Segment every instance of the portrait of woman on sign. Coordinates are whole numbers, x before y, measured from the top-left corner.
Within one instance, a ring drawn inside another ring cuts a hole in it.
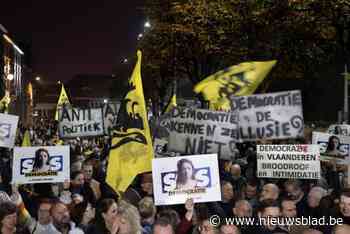
[[[32,171],[35,172],[47,172],[51,170],[50,161],[50,157],[49,153],[46,149],[40,148],[42,149],[38,149],[35,153],[35,156],[33,164],[33,168]]]
[[[176,186],[176,190],[188,190],[198,188],[198,182],[195,178],[195,168],[191,160],[186,159],[182,159],[177,162],[177,173]]]

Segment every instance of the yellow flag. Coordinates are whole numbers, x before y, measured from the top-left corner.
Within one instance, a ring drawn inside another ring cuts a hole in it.
[[[22,143],[22,147],[30,147],[31,145],[30,135],[28,130],[26,130],[24,134],[24,137]]]
[[[176,94],[173,94],[173,95],[170,99],[165,109],[164,113],[166,113],[170,112],[170,111],[172,108],[177,106]]]
[[[30,105],[33,106],[33,88],[31,82],[28,84],[27,93],[30,103]]]
[[[147,118],[147,114],[143,91],[141,76],[141,51],[137,51],[137,55],[138,59],[129,82],[127,94],[123,100],[119,111],[116,125],[113,130],[112,144],[109,156],[106,182],[117,192],[124,192],[133,181],[137,174],[151,171],[151,161],[153,157],[153,150],[151,136]]]
[[[3,113],[8,113],[8,108],[11,101],[11,100],[8,90],[7,92],[6,90],[5,95],[0,101],[0,112]]]
[[[59,108],[63,108],[61,107],[66,104],[70,104],[70,102],[66,92],[63,83],[61,89],[61,90],[57,105],[55,116],[55,120],[58,120],[58,112]]]
[[[270,71],[277,61],[273,59],[272,61],[260,62],[249,62],[241,63],[237,65],[229,67],[214,74],[208,77],[202,81],[197,84],[194,89],[194,92],[198,93],[202,93],[203,97],[210,102],[210,107],[214,109],[229,110],[231,107],[230,95],[238,96],[249,95],[253,94],[263,80]]]

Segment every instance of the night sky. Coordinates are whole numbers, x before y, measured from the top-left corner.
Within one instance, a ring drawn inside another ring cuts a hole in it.
[[[138,34],[142,32],[144,20],[141,9],[143,0],[74,0],[70,1],[27,0],[23,1],[7,1],[1,3],[0,23],[6,28],[16,41],[16,38],[31,45],[31,60],[33,71],[47,81],[66,80],[77,74],[112,74],[112,67],[121,62],[123,57],[133,55],[135,51]]]

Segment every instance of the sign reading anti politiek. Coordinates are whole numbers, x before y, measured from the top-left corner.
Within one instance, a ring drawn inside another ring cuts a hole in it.
[[[14,155],[12,175],[13,175],[13,182],[17,184],[44,183],[52,183],[63,182],[70,179],[70,161],[69,157],[70,155],[70,151],[69,146],[43,146],[41,147],[14,147]]]
[[[2,147],[13,148],[15,141],[16,133],[18,122],[19,117],[14,115],[2,114],[0,114],[0,147]]]
[[[199,109],[195,109],[176,107],[172,109],[170,114],[171,116],[169,121],[167,121],[166,126],[169,131],[169,141],[168,150],[190,155],[188,154],[203,154],[216,153],[220,156],[225,155],[230,156],[234,155],[235,149],[235,144],[238,139],[238,134],[237,130],[238,126],[238,115],[232,112],[222,112]]]
[[[290,91],[286,92],[282,92],[266,94],[237,97],[232,97],[232,111],[239,110],[239,136],[242,141],[254,141],[258,139],[282,139],[303,137],[304,125],[302,109],[302,97],[300,91]]]
[[[77,137],[96,136],[104,134],[103,117],[102,108],[87,109],[73,108],[62,108],[59,113],[59,133],[61,138],[72,138]]]
[[[209,202],[221,200],[221,195],[218,165],[218,158],[216,154],[212,154],[210,155],[201,155],[153,159],[152,164],[152,171],[155,201],[155,205],[160,205],[183,204],[187,199],[192,198],[195,203],[202,202]]]
[[[257,145],[257,159],[258,177],[275,178],[305,179],[320,179],[320,158],[319,147],[316,145]]]

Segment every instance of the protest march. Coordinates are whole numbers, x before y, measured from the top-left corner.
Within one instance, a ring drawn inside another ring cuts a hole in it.
[[[178,105],[173,95],[165,112],[158,118],[149,119],[143,94],[141,72],[141,52],[137,51],[138,58],[129,82],[131,88],[127,90],[121,104],[105,104],[99,108],[81,108],[70,101],[66,88],[62,85],[56,108],[56,118],[37,125],[24,127],[16,115],[0,114],[2,136],[0,142],[2,148],[0,215],[5,204],[18,211],[20,230],[36,233],[72,233],[155,233],[157,225],[164,228],[168,227],[171,233],[194,233],[206,225],[210,233],[227,233],[241,233],[246,234],[261,233],[330,233],[336,225],[318,223],[280,225],[252,225],[241,223],[229,225],[212,223],[211,217],[228,218],[260,218],[273,212],[282,220],[304,218],[312,219],[337,218],[346,224],[350,224],[350,213],[346,206],[350,204],[349,176],[349,138],[347,125],[331,125],[323,131],[312,131],[312,136],[305,133],[305,128],[302,104],[303,94],[298,90],[259,94],[248,91],[240,96],[230,96],[227,100],[230,104],[230,110],[225,109],[189,107]],[[59,220],[56,212],[68,212],[64,220]],[[254,73],[249,69],[250,82],[254,82]],[[45,215],[42,210],[49,208],[51,213]],[[262,80],[257,70],[255,80]],[[224,73],[215,79],[226,77]]]
[[[10,33],[0,20],[0,190],[0,234],[328,234],[350,234],[350,136],[347,58],[349,54],[350,1],[243,1],[225,0],[143,1],[132,6],[133,0],[115,3],[100,2],[95,7],[78,0],[63,8],[54,2],[21,4],[13,2],[16,6],[11,15],[4,10],[5,22],[12,27],[20,19],[23,24],[16,33]],[[323,75],[330,76],[335,69],[340,79],[322,80]],[[145,21],[140,33],[133,32],[140,26],[140,18]],[[118,48],[111,48],[111,39],[117,39]],[[105,37],[112,29],[116,31],[112,38]],[[337,93],[345,91],[343,100]],[[333,100],[325,102],[330,94]],[[108,65],[106,59],[114,61]]]

